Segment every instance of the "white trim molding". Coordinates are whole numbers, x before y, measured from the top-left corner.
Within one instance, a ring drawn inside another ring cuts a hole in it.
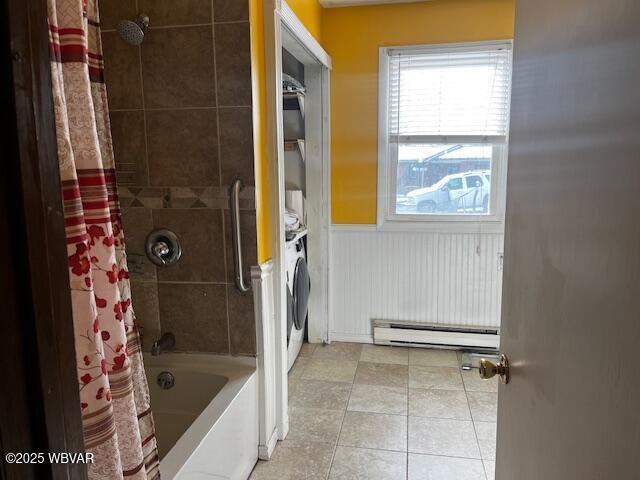
[[[261,460],[269,460],[278,438],[276,412],[277,407],[276,388],[275,323],[275,316],[273,290],[273,262],[269,261],[259,266],[252,266],[251,271],[251,277],[254,300],[254,309],[256,329],[257,349],[258,393],[259,434],[258,456]]]
[[[372,334],[351,334],[331,333],[330,338],[331,342],[339,342],[360,343],[364,343],[373,344],[374,342]]]
[[[286,310],[286,293],[280,280],[285,274],[284,251],[284,227],[282,213],[284,209],[284,171],[281,160],[284,156],[282,104],[281,98],[282,86],[282,48],[280,8],[280,0],[264,0],[264,22],[267,110],[267,146],[269,159],[277,159],[269,162],[269,182],[271,194],[269,199],[270,241],[273,269],[273,302],[275,314],[274,343],[272,347],[275,357],[275,381],[277,438],[282,441],[288,433],[288,396],[286,331],[287,327]]]
[[[332,69],[331,58],[311,33],[306,28],[288,4],[284,1],[282,1],[280,12],[282,24],[296,39],[301,48],[305,50],[307,54],[311,55],[316,63],[320,63],[328,69]],[[299,58],[300,55],[295,55],[298,52],[290,52]]]

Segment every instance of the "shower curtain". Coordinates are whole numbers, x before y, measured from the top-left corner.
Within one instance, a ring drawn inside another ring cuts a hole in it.
[[[60,173],[62,187],[73,313],[78,380],[86,451],[93,453],[95,462],[87,465],[89,479],[159,479],[159,465],[153,421],[135,317],[132,307],[120,210],[115,180],[115,169],[104,79],[97,5],[94,0],[48,0],[52,80]]]

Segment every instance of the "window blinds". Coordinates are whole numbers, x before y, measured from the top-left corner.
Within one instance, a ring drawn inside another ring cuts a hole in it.
[[[388,124],[390,137],[400,143],[418,143],[443,137],[460,136],[480,141],[505,139],[507,134],[511,76],[511,44],[472,47],[450,48],[444,51],[405,49],[390,49],[388,71]]]

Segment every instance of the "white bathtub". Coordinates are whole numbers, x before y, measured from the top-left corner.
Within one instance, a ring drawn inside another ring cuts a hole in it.
[[[257,459],[259,438],[258,425],[258,395],[255,359],[247,357],[235,357],[201,354],[164,353],[157,357],[145,355],[145,364],[151,397],[151,404],[155,422],[160,459],[161,475],[163,479],[198,480],[224,479],[245,480],[249,475]],[[175,385],[167,390],[160,389],[157,381],[158,375],[166,370],[175,376]]]

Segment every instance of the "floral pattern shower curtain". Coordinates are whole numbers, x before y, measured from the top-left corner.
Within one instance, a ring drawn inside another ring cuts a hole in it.
[[[159,464],[148,390],[134,313],[132,309],[119,202],[116,189],[114,160],[108,114],[96,0],[48,0],[48,6],[52,77],[61,178],[73,309],[78,380],[86,451],[94,453],[94,463],[88,465],[89,479],[159,479]]]

